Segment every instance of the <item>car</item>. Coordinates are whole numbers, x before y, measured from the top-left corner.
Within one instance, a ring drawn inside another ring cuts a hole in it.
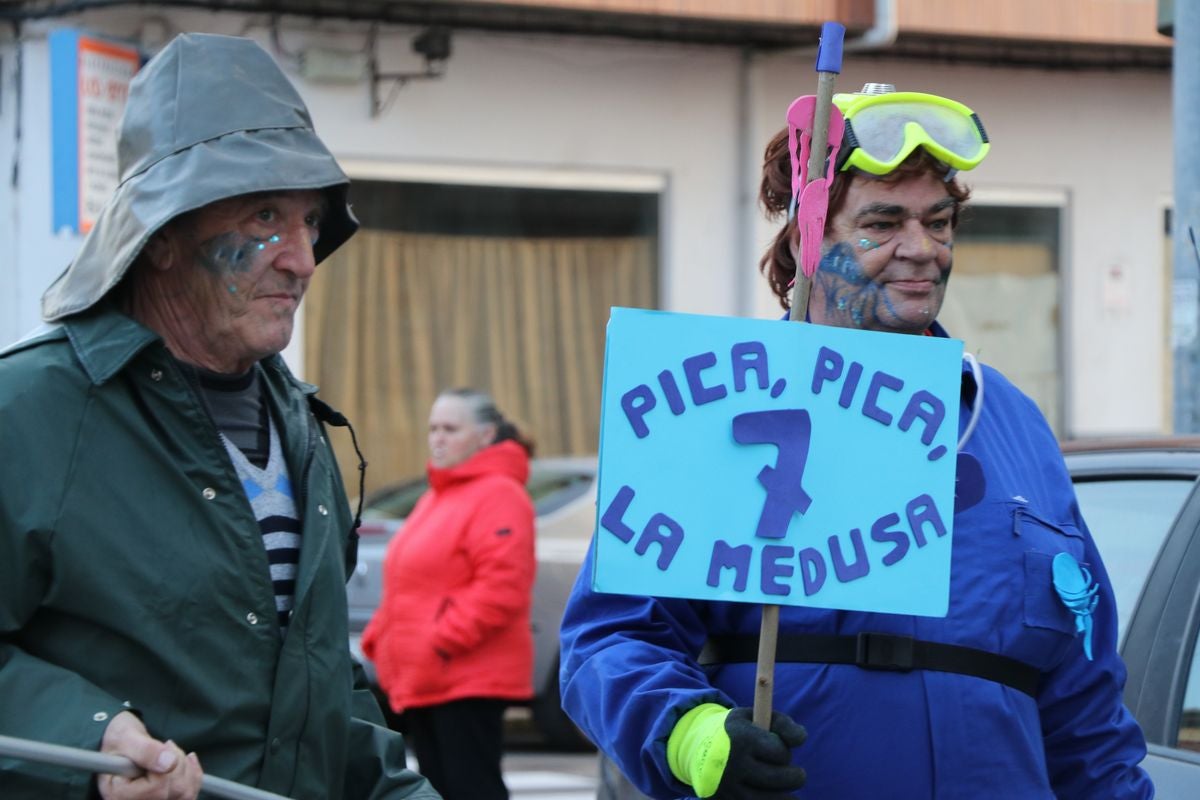
[[[1062,446],[1082,512],[1103,557],[1114,588],[1118,614],[1118,645],[1129,672],[1123,699],[1146,735],[1149,754],[1143,765],[1154,780],[1159,800],[1200,797],[1200,653],[1197,648],[1200,628],[1200,437],[1174,437],[1148,440],[1068,442]]]
[[[1150,439],[1069,441],[1061,446],[1082,512],[1105,563],[1114,591],[1118,615],[1118,647],[1129,671],[1123,699],[1145,733],[1149,751],[1143,765],[1154,781],[1158,800],[1192,800],[1200,796],[1200,466],[1200,437],[1166,437]],[[603,754],[600,758],[600,800],[646,800]]]
[[[597,462],[595,456],[533,458],[527,487],[535,507],[535,541],[537,569],[533,593],[531,620],[534,640],[534,697],[528,706],[532,722],[544,745],[569,749],[591,748],[589,744],[562,710],[558,694],[559,628],[566,601],[584,557],[595,523]],[[386,714],[387,707],[378,688],[373,666],[361,651],[361,634],[382,598],[382,566],[387,545],[393,536],[403,535],[403,521],[428,486],[426,478],[422,477],[394,484],[369,494],[364,500],[357,564],[347,586],[351,652],[364,668]],[[395,724],[395,716],[388,715],[390,723]]]

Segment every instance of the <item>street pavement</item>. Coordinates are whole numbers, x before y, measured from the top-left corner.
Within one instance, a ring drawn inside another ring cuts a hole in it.
[[[510,800],[594,800],[596,796],[596,779],[564,772],[542,770],[506,769],[504,777],[510,792]]]
[[[563,753],[524,750],[505,753],[502,764],[504,779],[510,793],[510,800],[595,800],[597,792],[597,757],[595,753]],[[409,753],[409,767],[419,771],[419,764]]]
[[[598,757],[594,749],[581,752],[552,751],[545,749],[545,741],[534,729],[525,709],[514,706],[506,716],[505,751],[502,763],[504,778],[510,792],[510,800],[596,800],[599,766]]]

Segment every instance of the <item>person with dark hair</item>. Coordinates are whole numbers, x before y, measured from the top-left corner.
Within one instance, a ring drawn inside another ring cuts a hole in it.
[[[761,612],[757,605],[598,593],[592,590],[594,543],[564,613],[560,679],[564,708],[578,725],[641,791],[661,800],[683,796],[729,800],[778,800],[798,796],[849,800],[885,798],[1150,798],[1155,790],[1139,764],[1146,754],[1144,736],[1121,700],[1126,670],[1116,650],[1116,606],[1106,570],[1080,512],[1055,437],[1034,404],[997,371],[964,357],[949,605],[945,618],[781,606],[770,730],[751,725]],[[979,164],[990,147],[983,125],[969,108],[946,98],[871,85],[869,92],[834,96],[847,124],[842,146],[836,154],[823,241],[803,243],[821,248],[806,317],[817,324],[920,336],[947,337],[937,320],[952,269],[955,225],[968,194],[956,174]],[[799,164],[794,127],[775,136],[766,149],[760,199],[769,216],[789,215],[759,267],[787,309],[802,242],[795,219]]]
[[[53,325],[0,354],[0,451],[7,455],[0,483],[0,733],[124,756],[144,772],[138,776],[92,775],[15,759],[0,759],[0,793],[6,798],[195,798],[205,773],[291,797],[437,799],[427,782],[405,768],[403,739],[389,729],[348,646],[345,582],[354,569],[357,532],[325,426],[348,423],[292,374],[279,355],[292,336],[295,313],[318,265],[356,231],[347,200],[348,179],[317,135],[301,98],[268,53],[248,38],[184,33],[151,59],[132,81],[119,139],[120,183],[71,264],[43,296],[43,317]]]
[[[363,651],[376,665],[379,682],[411,741],[422,772],[446,800],[503,800],[509,796],[501,772],[504,709],[512,702],[531,699],[533,659],[531,596],[535,573],[534,508],[526,489],[534,443],[502,415],[489,395],[471,388],[444,391],[433,403],[429,421],[429,486],[387,548],[382,601],[362,636]]]

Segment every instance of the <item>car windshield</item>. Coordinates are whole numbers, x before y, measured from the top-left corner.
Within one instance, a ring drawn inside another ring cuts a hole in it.
[[[535,465],[528,482],[527,488],[534,503],[539,517],[564,506],[572,500],[587,492],[593,479],[593,473],[579,470],[540,469]]]
[[[408,516],[417,501],[427,488],[427,479],[417,478],[383,489],[368,497],[363,508],[363,518],[367,520],[390,519],[401,519]]]
[[[1149,572],[1174,519],[1193,487],[1193,481],[1180,479],[1105,479],[1077,481],[1075,488],[1081,510],[1107,568],[1114,590],[1118,614],[1118,645],[1123,641],[1128,614],[1132,612]]]

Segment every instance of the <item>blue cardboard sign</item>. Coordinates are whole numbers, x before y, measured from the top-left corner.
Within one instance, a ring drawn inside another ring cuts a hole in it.
[[[815,325],[614,308],[608,325],[603,393],[593,589],[603,592],[776,604],[943,617],[948,611],[962,343],[955,340],[862,331]]]

